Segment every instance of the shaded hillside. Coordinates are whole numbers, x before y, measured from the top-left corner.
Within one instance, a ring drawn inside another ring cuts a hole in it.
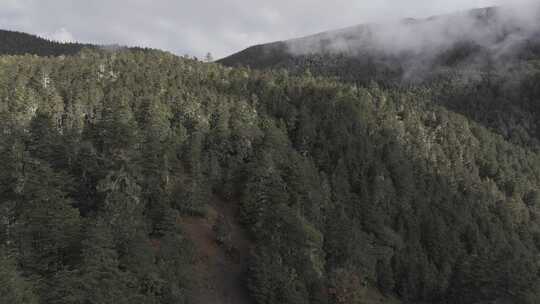
[[[116,45],[98,45],[78,43],[65,43],[49,40],[33,35],[25,33],[13,31],[0,30],[0,55],[23,55],[27,54],[47,57],[48,56],[74,55],[85,49],[96,49],[113,50],[123,48],[127,48],[133,50],[146,52],[153,50],[149,48],[135,47],[127,47]]]
[[[285,71],[260,71],[196,62],[162,52],[84,50],[81,54],[64,58],[43,58],[32,56],[5,56],[0,59],[0,281],[0,294],[11,303],[193,303],[203,294],[197,276],[197,254],[224,244],[236,234],[227,232],[227,225],[217,228],[218,244],[197,237],[191,228],[207,224],[211,208],[215,196],[233,211],[235,230],[240,222],[252,245],[242,279],[252,299],[261,304],[351,304],[368,302],[401,303],[538,303],[540,299],[540,154],[530,146],[514,143],[470,119],[438,105],[436,95],[424,88],[384,88],[375,84],[362,87],[310,75],[295,76]],[[226,267],[216,266],[205,271],[222,276]],[[523,87],[522,94],[533,93],[534,87]],[[222,249],[210,258],[222,259]],[[191,219],[184,227],[179,219]]]

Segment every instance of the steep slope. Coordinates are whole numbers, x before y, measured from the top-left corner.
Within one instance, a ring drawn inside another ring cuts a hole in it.
[[[224,202],[218,198],[213,198],[208,204],[208,209],[206,217],[194,216],[184,216],[180,218],[180,224],[187,238],[193,242],[196,249],[196,256],[193,275],[196,279],[197,288],[194,293],[193,304],[205,304],[209,303],[218,304],[251,304],[255,302],[250,297],[246,285],[245,278],[251,246],[245,230],[239,225],[237,214],[238,205],[231,202]]]

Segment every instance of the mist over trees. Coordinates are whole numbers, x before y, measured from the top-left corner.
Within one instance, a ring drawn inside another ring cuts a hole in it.
[[[505,63],[528,58],[537,58],[540,53],[540,4],[531,2],[526,4],[477,9],[423,19],[406,19],[394,22],[365,24],[339,30],[326,32],[306,37],[252,47],[223,59],[219,62],[229,66],[245,65],[254,68],[284,68],[298,75],[307,70],[315,74],[338,78],[344,81],[365,85],[373,81],[385,84],[419,84],[435,78],[447,76],[448,72],[455,73],[459,72],[475,74],[478,70],[487,68],[492,69],[503,68]]]

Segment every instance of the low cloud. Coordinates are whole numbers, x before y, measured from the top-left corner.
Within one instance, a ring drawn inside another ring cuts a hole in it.
[[[41,36],[55,41],[67,43],[68,42],[75,42],[76,40],[72,33],[70,32],[65,28],[61,28],[51,33],[43,33],[38,36]]]
[[[392,56],[404,55],[419,56],[426,60],[452,48],[458,43],[467,43],[486,50],[496,57],[512,51],[515,46],[525,42],[540,33],[540,3],[532,2],[522,3],[495,8],[469,10],[425,19],[404,19],[381,23],[372,23],[292,40],[287,42],[290,52],[296,55],[300,55],[337,53],[347,55],[370,54],[378,54]]]

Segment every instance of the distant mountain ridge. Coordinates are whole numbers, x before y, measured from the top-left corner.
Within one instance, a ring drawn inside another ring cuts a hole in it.
[[[247,66],[258,69],[271,68],[285,68],[292,71],[302,72],[308,69],[313,73],[325,76],[336,76],[344,80],[365,82],[373,80],[388,81],[407,79],[424,78],[426,73],[431,73],[445,67],[467,66],[486,63],[501,58],[528,58],[540,55],[540,23],[538,18],[540,10],[535,8],[525,11],[499,7],[488,7],[422,19],[405,19],[395,22],[380,24],[364,24],[290,40],[254,46],[218,61],[227,66]]]
[[[20,55],[29,54],[41,56],[48,56],[71,55],[78,53],[82,48],[95,48],[96,45],[76,43],[63,43],[45,39],[37,36],[21,32],[4,30],[0,30],[0,55]]]
[[[41,56],[45,57],[50,56],[54,57],[64,55],[74,55],[85,49],[96,49],[100,48],[105,49],[110,49],[127,48],[132,50],[147,51],[152,49],[139,47],[128,47],[116,45],[102,45],[86,43],[70,42],[60,42],[43,38],[36,35],[16,31],[4,30],[0,30],[0,55],[23,55],[27,54]]]

